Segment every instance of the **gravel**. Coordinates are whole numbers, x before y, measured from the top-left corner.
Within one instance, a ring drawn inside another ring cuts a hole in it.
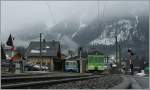
[[[44,86],[43,88],[52,89],[107,89],[112,87],[121,83],[123,79],[121,78],[123,77],[117,76],[110,75],[102,77],[91,79],[79,81],[74,81],[66,83],[59,84],[55,85]]]

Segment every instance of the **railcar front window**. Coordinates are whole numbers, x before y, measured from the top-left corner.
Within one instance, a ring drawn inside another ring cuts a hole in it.
[[[69,62],[68,65],[68,67],[76,68],[77,67],[77,63],[75,62]]]

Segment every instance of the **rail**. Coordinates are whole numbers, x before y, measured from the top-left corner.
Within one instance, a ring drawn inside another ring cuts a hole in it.
[[[3,89],[11,89],[18,88],[22,89],[31,87],[32,85],[32,88],[37,86],[49,84],[50,85],[61,83],[63,83],[71,81],[84,80],[88,79],[97,78],[101,76],[105,76],[103,75],[95,75],[91,76],[81,76],[73,77],[69,77],[55,78],[53,76],[53,80],[52,78],[47,79],[49,78],[43,80],[43,78],[40,78],[36,81],[32,80],[25,82],[22,80],[24,82],[12,83],[2,84],[1,87]]]

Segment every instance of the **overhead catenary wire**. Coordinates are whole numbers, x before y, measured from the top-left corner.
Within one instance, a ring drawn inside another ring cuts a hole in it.
[[[100,29],[99,31],[101,23],[104,18],[104,14],[105,10],[104,12],[106,5],[106,3],[104,3],[104,6],[102,10],[102,14],[101,21],[99,17],[100,17],[99,8],[99,0],[97,0],[97,12],[98,10],[97,19],[98,28],[97,31],[97,38],[99,38],[100,32],[99,33]]]
[[[50,16],[52,17],[52,21],[54,25],[56,24],[56,20],[52,11],[51,7],[47,1],[45,2],[47,3],[45,3],[49,10]]]
[[[97,11],[98,9],[97,16],[97,26],[98,24],[97,29],[98,27],[97,32],[97,38],[99,38],[99,24],[100,26],[99,17],[99,0],[97,2]]]

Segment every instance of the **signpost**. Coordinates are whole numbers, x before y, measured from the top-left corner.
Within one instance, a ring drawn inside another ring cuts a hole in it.
[[[133,71],[133,67],[132,56],[134,55],[130,47],[128,50],[128,56],[130,67],[131,71],[131,75],[135,74],[134,73]]]

